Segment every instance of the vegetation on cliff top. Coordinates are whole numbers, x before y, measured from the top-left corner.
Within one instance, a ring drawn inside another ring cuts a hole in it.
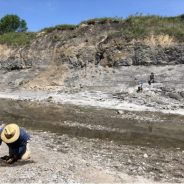
[[[1,35],[0,36],[0,44],[5,44],[13,46],[22,46],[30,44],[32,40],[36,37],[36,33],[28,32],[21,32],[23,33],[17,32],[12,32],[8,33],[5,34]]]
[[[105,17],[101,18],[96,18],[84,21],[81,22],[80,25],[84,24],[91,25],[99,24],[114,23],[119,23],[123,22],[123,19],[122,18],[114,17],[116,18],[108,17]]]
[[[175,17],[164,17],[152,15],[146,16],[144,16],[140,14],[140,15],[129,16],[129,17],[125,19],[121,18],[107,18],[109,17],[92,19],[85,21],[82,22],[78,25],[71,25],[69,24],[59,25],[42,29],[45,33],[50,33],[56,30],[74,30],[77,28],[81,29],[80,28],[83,24],[88,25],[95,25],[99,26],[105,24],[111,25],[113,27],[114,24],[119,24],[119,26],[114,28],[116,29],[114,33],[112,31],[112,37],[119,37],[123,35],[124,36],[129,40],[139,38],[143,38],[148,37],[151,35],[168,35],[172,37],[177,41],[182,42],[184,41],[184,15],[182,15]],[[0,36],[0,44],[17,45],[25,45],[31,43],[31,41],[35,38],[36,34],[37,33],[20,33],[16,32],[14,33],[9,33],[1,35]]]
[[[55,30],[73,30],[78,27],[77,25],[67,24],[62,24],[64,25],[59,25],[52,27],[45,28],[40,31],[43,31],[47,33],[49,33]]]
[[[176,17],[164,17],[152,15],[146,16],[144,16],[140,14],[140,15],[129,16],[129,17],[125,19],[121,18],[116,18],[118,17],[112,18],[107,17],[101,18],[97,18],[84,21],[83,21],[78,25],[60,25],[53,27],[46,28],[42,30],[48,33],[53,31],[56,30],[71,30],[75,29],[81,25],[85,24],[88,25],[93,25],[114,24],[121,24],[120,28],[114,35],[110,35],[117,37],[123,35],[130,39],[147,37],[151,35],[167,35],[171,36],[177,40],[181,42],[182,41],[184,41],[184,14]]]
[[[1,18],[0,21],[0,34],[2,34],[10,32],[23,32],[27,31],[27,25],[26,21],[22,19],[19,16],[12,14],[8,15],[7,15]]]
[[[125,20],[125,27],[124,25],[121,31],[130,38],[145,37],[149,36],[150,35],[156,35],[165,34],[173,37],[177,40],[180,41],[184,41],[184,17],[183,15],[176,17],[170,17],[150,16],[144,16],[138,15],[140,16],[131,16]]]
[[[36,33],[25,32],[27,31],[27,25],[26,21],[22,19],[19,16],[12,14],[4,16],[0,20],[0,44],[4,44],[16,46],[20,46],[29,44],[33,38],[34,38]]]

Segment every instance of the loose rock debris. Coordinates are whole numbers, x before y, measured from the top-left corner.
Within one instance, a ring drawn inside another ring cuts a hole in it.
[[[148,183],[161,182],[184,182],[184,169],[183,165],[184,161],[184,153],[182,149],[177,148],[167,149],[146,147],[142,146],[122,145],[112,141],[106,141],[106,140],[71,137],[67,135],[59,135],[54,133],[37,131],[34,132],[30,131],[31,135],[31,143],[32,157],[27,161],[19,161],[12,165],[8,165],[1,160],[0,163],[0,169],[1,173],[0,182],[3,183],[7,182],[18,183],[22,182],[25,183],[46,183],[50,182],[69,183],[85,183],[89,182],[94,183],[113,183],[138,182],[136,183],[144,182]],[[8,152],[6,145],[1,145],[1,152],[2,155]]]

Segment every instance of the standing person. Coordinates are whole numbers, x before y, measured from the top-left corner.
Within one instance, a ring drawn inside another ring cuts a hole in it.
[[[24,159],[25,160],[29,158],[30,158],[30,152],[28,148],[28,141],[30,138],[30,137],[22,127],[21,129],[18,125],[14,124],[9,124],[1,128],[0,129],[0,146],[2,142],[2,141],[7,144],[7,145],[9,149],[9,155],[6,155],[2,157],[0,158],[4,160],[8,163],[11,164],[15,162],[20,159]]]
[[[148,82],[150,86],[152,82],[153,84],[155,82],[154,79],[154,73],[152,72],[150,76],[150,80]]]

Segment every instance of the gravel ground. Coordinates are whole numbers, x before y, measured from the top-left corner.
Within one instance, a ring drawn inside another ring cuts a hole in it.
[[[30,160],[26,161],[19,161],[13,165],[8,165],[2,161],[0,163],[1,176],[0,181],[2,183],[8,182],[9,183],[51,183],[49,182],[58,183],[108,183],[139,183],[172,182],[170,183],[179,182],[184,182],[184,169],[183,165],[184,161],[184,151],[179,148],[173,149],[151,148],[143,146],[120,145],[115,142],[97,139],[93,139],[70,137],[67,135],[59,135],[54,133],[37,131],[32,132],[28,130],[31,135],[31,144],[32,156]],[[2,145],[1,150],[2,155],[6,154],[7,150],[6,145]]]
[[[46,132],[31,132],[32,137],[31,141],[31,145],[32,155],[31,159],[27,161],[20,161],[12,165],[8,165],[2,161],[0,169],[1,171],[1,175],[0,182],[3,183],[7,182],[12,183],[16,182],[19,183],[28,183],[26,182],[35,183],[47,183],[51,182],[58,183],[86,183],[90,182],[99,183],[101,182],[110,183],[128,181],[144,181],[141,176],[135,178],[124,173],[118,171],[112,167],[110,167],[104,163],[104,155],[102,153],[98,153],[99,148],[95,148],[96,143],[98,143],[98,140],[83,140],[75,138],[72,139],[65,135],[59,137],[54,134]],[[7,150],[6,144],[1,147],[1,154],[6,154]],[[83,153],[87,151],[89,153]],[[93,156],[93,152],[95,153]]]

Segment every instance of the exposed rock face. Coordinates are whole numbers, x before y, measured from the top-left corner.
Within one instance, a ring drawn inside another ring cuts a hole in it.
[[[91,75],[93,79],[97,74],[94,66],[100,66],[104,67],[117,68],[121,66],[142,65],[167,65],[184,64],[184,43],[177,43],[166,35],[157,36],[140,40],[131,40],[121,33],[123,23],[108,23],[106,24],[82,25],[73,30],[55,30],[49,33],[43,33],[45,32],[38,33],[36,38],[29,46],[21,47],[9,47],[5,45],[0,45],[0,69],[8,71],[19,71],[23,69],[30,69],[32,73],[32,77],[36,76],[36,80],[40,85],[47,81],[49,86],[56,85],[62,85],[65,81],[78,77],[78,75],[73,74],[76,71],[83,70],[87,67],[94,71]],[[39,76],[39,72],[45,72]],[[69,79],[66,77],[72,73]],[[85,70],[84,78],[87,75]]]
[[[184,64],[184,44],[170,43],[161,45],[156,38],[152,38],[143,40],[133,40],[129,41],[126,36],[121,34],[120,31],[122,25],[118,22],[113,24],[109,24],[103,25],[99,24],[93,25],[80,26],[74,30],[69,30],[61,31],[56,30],[50,33],[38,33],[38,35],[31,45],[23,48],[12,48],[5,46],[0,46],[0,60],[1,68],[14,69],[18,69],[30,67],[34,64],[36,66],[43,66],[48,64],[53,59],[58,64],[67,63],[71,67],[83,67],[89,63],[98,64],[111,67],[116,66],[144,65],[171,64]]]

